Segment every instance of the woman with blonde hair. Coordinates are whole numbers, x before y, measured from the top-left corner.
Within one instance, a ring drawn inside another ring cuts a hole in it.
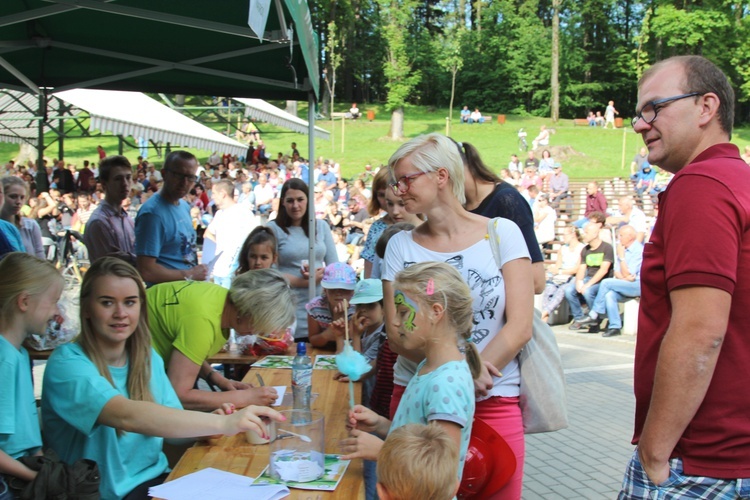
[[[0,263],[0,324],[0,378],[4,386],[0,394],[0,498],[6,498],[2,491],[7,491],[6,478],[14,477],[24,481],[32,481],[38,474],[17,460],[22,457],[41,454],[42,441],[28,353],[22,344],[29,335],[43,333],[49,320],[58,314],[57,303],[63,289],[63,279],[59,272],[49,263],[28,254],[20,252],[13,252],[6,255]]]
[[[0,208],[0,218],[15,225],[20,232],[22,241],[27,253],[43,259],[45,258],[45,254],[41,237],[41,232],[39,224],[34,220],[26,217],[22,217],[21,211],[28,197],[28,185],[21,178],[12,176],[6,176],[1,179],[4,194],[4,202]]]
[[[260,416],[282,421],[282,416],[270,408],[250,407],[236,412],[231,404],[223,405],[217,414],[184,411],[165,373],[162,358],[151,348],[145,288],[140,276],[130,264],[113,257],[104,257],[94,263],[84,277],[81,290],[81,333],[75,342],[58,347],[50,358],[45,371],[42,404],[46,444],[68,464],[84,458],[97,462],[101,475],[101,498],[146,499],[148,488],[164,481],[169,469],[162,447],[164,439],[192,438],[220,434],[231,435],[250,430],[266,436],[266,428]]]
[[[229,338],[229,330],[233,328],[239,337],[253,334],[269,336],[287,329],[294,321],[294,300],[288,281],[275,269],[261,269],[247,272],[234,277],[229,290],[210,282],[186,281],[161,283],[151,287],[146,291],[153,347],[164,360],[169,378],[183,406],[188,409],[211,410],[225,403],[231,403],[240,408],[250,405],[270,405],[278,396],[272,387],[257,387],[228,379],[212,368],[207,359],[221,350]],[[207,391],[194,388],[198,376],[217,388],[219,392]]]
[[[494,498],[520,499],[522,490],[524,447],[523,428],[519,403],[520,374],[517,355],[531,337],[533,313],[533,284],[531,264],[526,244],[518,226],[508,219],[498,218],[491,220],[465,210],[464,163],[455,142],[438,133],[418,137],[402,145],[389,160],[393,191],[400,196],[408,213],[423,213],[427,220],[413,230],[399,233],[389,241],[383,265],[384,292],[389,342],[392,349],[400,355],[394,369],[394,398],[399,399],[403,393],[403,388],[414,375],[421,356],[404,348],[402,340],[393,327],[395,311],[393,282],[399,272],[416,263],[430,261],[447,262],[457,269],[470,289],[473,300],[473,315],[471,341],[480,351],[483,371],[475,379],[476,415],[500,433],[514,451],[519,465],[514,477]],[[495,261],[491,245],[499,245],[500,262]]]

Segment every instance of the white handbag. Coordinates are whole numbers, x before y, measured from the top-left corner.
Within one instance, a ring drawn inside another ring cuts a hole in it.
[[[540,312],[535,309],[533,322],[532,337],[518,355],[520,370],[520,405],[522,413],[524,432],[529,434],[556,431],[568,427],[566,387],[561,358],[554,334],[548,324],[542,320]],[[488,232],[490,244],[496,264],[501,268],[500,237],[496,229],[497,219],[491,219],[488,224]]]

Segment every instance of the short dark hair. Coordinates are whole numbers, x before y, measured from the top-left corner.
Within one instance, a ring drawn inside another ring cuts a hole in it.
[[[126,167],[132,171],[132,167],[129,161],[126,157],[119,155],[111,155],[101,160],[99,167],[99,180],[104,182],[108,181],[111,170],[118,167]]]
[[[680,64],[684,69],[686,77],[684,93],[697,93],[704,94],[710,92],[715,93],[719,99],[718,117],[721,128],[731,137],[733,127],[735,103],[734,91],[726,75],[711,61],[704,57],[695,55],[686,55],[673,57],[659,62],[646,70],[638,83],[638,88],[659,69],[664,65],[673,62]]]
[[[173,164],[179,163],[185,161],[189,161],[193,160],[197,162],[196,156],[187,151],[182,150],[172,151],[172,152],[168,154],[164,162],[163,169],[168,169],[173,166]]]

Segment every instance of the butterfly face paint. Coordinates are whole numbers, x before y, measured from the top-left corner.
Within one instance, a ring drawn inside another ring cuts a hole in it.
[[[397,308],[401,306],[407,309],[406,317],[403,321],[404,330],[408,332],[413,332],[416,327],[414,323],[414,320],[419,309],[418,304],[412,300],[401,291],[397,290],[394,297],[394,301]]]

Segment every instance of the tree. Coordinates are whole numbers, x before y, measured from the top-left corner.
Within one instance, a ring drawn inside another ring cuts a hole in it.
[[[421,76],[420,70],[413,70],[407,51],[406,37],[416,2],[412,0],[380,0],[381,10],[385,23],[383,29],[384,35],[387,45],[387,56],[384,66],[387,93],[386,110],[391,112],[391,127],[388,136],[395,140],[401,140],[404,135],[404,107],[413,90],[420,80]]]
[[[551,90],[551,99],[550,103],[551,111],[551,117],[553,122],[557,122],[559,118],[559,94],[560,90],[559,81],[559,27],[560,8],[561,0],[553,0],[552,3],[553,8],[552,27],[551,67],[551,80],[550,84]]]

